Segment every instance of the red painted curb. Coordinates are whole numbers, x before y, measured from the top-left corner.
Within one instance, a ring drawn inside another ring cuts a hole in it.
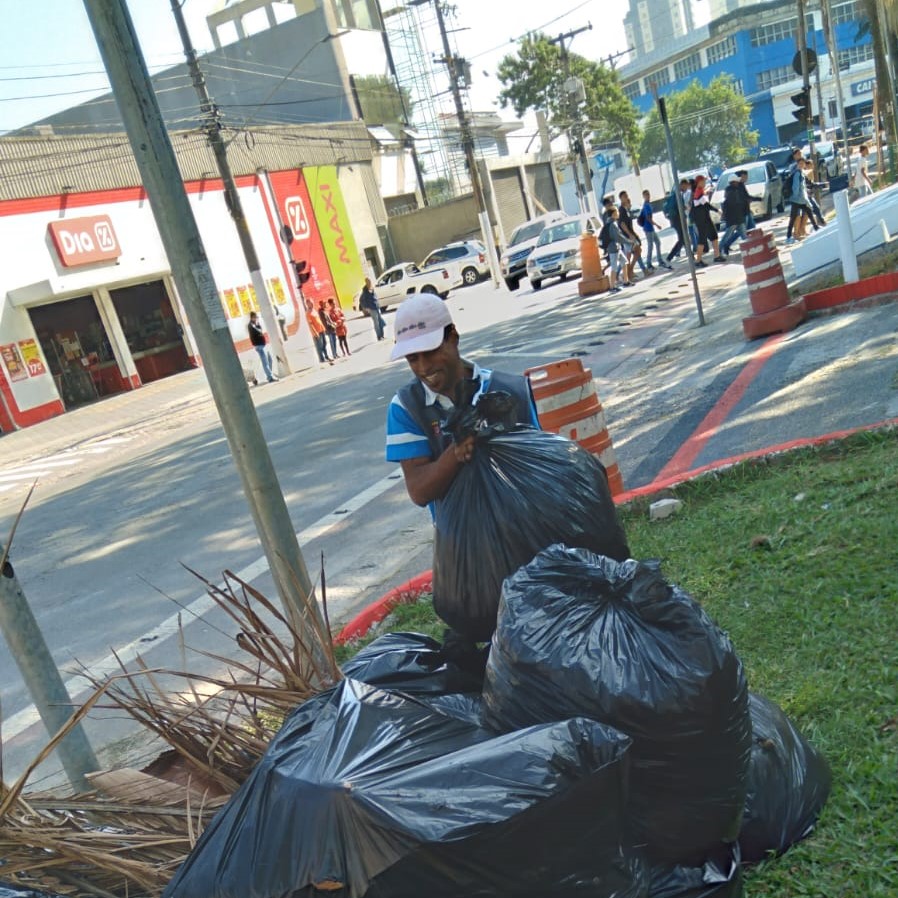
[[[396,605],[410,603],[422,593],[432,590],[432,571],[426,571],[392,589],[382,597],[369,605],[344,626],[334,639],[335,644],[340,645],[352,640],[364,637],[373,626],[383,620]]]
[[[879,295],[898,292],[898,272],[888,272],[845,284],[811,292],[804,295],[805,304],[808,311],[820,311]]]

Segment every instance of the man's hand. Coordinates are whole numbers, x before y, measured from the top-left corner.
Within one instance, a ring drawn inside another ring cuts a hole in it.
[[[469,436],[459,443],[453,444],[454,451],[456,460],[460,463],[466,463],[470,461],[473,455],[474,447],[474,436]]]

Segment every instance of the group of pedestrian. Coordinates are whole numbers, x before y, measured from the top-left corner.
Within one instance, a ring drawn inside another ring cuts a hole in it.
[[[822,183],[813,180],[813,168],[811,162],[805,158],[800,148],[795,147],[792,154],[793,160],[784,180],[784,193],[790,204],[790,211],[786,234],[786,244],[792,244],[806,235],[807,225],[810,224],[816,232],[826,224],[819,204],[813,192],[821,187]]]

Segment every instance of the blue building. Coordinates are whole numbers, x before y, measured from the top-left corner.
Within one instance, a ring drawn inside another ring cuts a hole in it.
[[[803,85],[792,64],[797,52],[798,21],[796,5],[775,0],[738,8],[632,61],[619,70],[623,89],[641,114],[647,114],[653,106],[652,85],[656,85],[660,96],[680,91],[697,79],[703,86],[722,73],[732,77],[738,90],[751,102],[751,126],[759,135],[759,147],[772,147],[800,139],[805,131],[792,114],[795,108],[791,98]],[[874,86],[873,47],[869,33],[861,34],[864,15],[857,0],[832,4],[835,39],[847,124],[871,112]],[[811,78],[812,112],[816,117],[822,104],[823,129],[841,128],[835,85],[820,10],[812,8],[806,13],[808,47],[817,53],[818,66]]]

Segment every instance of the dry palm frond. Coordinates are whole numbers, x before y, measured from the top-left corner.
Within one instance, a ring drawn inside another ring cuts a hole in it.
[[[244,780],[291,709],[340,678],[329,633],[313,614],[305,616],[303,633],[272,601],[228,571],[220,587],[200,577],[216,604],[239,626],[236,641],[242,657],[229,658],[201,651],[196,653],[227,672],[214,676],[181,671],[152,670],[139,658],[136,667],[103,681],[92,680],[96,691],[12,788],[0,785],[0,853],[2,878],[24,888],[40,889],[64,895],[112,898],[157,898],[195,843],[212,814]],[[181,766],[179,786],[139,771],[119,770],[89,776],[97,792],[87,796],[26,795],[23,788],[29,774],[102,697],[169,743]]]

